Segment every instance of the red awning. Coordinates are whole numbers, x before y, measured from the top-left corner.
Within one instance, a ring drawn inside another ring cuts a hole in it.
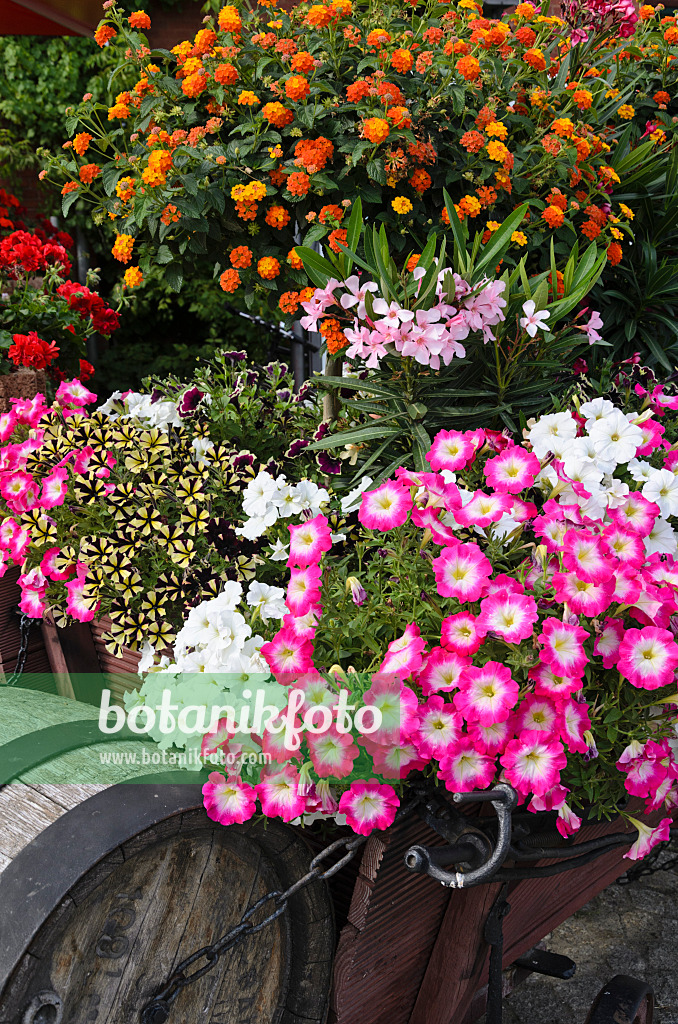
[[[90,36],[102,17],[103,13],[100,0],[0,0],[0,35],[71,35]]]

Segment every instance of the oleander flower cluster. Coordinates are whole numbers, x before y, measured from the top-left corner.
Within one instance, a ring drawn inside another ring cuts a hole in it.
[[[257,738],[277,763],[262,770],[278,787],[278,804],[259,799],[263,811],[289,819],[303,813],[306,794],[310,812],[331,797],[352,828],[364,834],[391,823],[410,772],[427,773],[452,792],[469,792],[506,779],[531,811],[557,811],[559,832],[567,837],[579,828],[582,807],[590,804],[597,813],[615,813],[630,795],[644,802],[646,812],[666,812],[678,803],[678,762],[675,756],[678,582],[678,537],[672,524],[678,511],[678,453],[665,437],[664,415],[678,408],[678,398],[657,385],[628,412],[601,397],[533,421],[522,441],[484,430],[440,430],[426,455],[429,471],[398,470],[374,488],[368,478],[345,504],[346,516],[356,518],[357,539],[350,549],[334,543],[327,515],[310,510],[289,526],[287,616],[258,650],[276,680],[290,695],[303,690],[302,716],[312,705],[324,725],[320,732],[304,731],[300,749],[285,749],[276,738]],[[224,824],[255,812],[256,785],[240,776],[214,774],[204,790],[210,813]],[[352,705],[379,709],[379,727],[365,733],[342,731],[339,698],[347,687]],[[629,855],[641,856],[667,832],[668,816],[655,826],[633,818],[640,836]],[[237,739],[228,731],[213,741],[224,749]]]

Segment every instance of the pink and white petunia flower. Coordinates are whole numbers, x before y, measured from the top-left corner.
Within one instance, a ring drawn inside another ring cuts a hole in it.
[[[493,756],[504,750],[509,738],[513,738],[512,724],[510,718],[502,722],[495,722],[489,725],[484,725],[479,722],[467,722],[467,730],[469,738],[479,752]]]
[[[454,698],[455,707],[459,710],[467,721],[478,721],[482,724],[487,725],[507,719],[518,698],[519,686],[513,679],[509,668],[497,662],[488,661],[483,667],[471,666],[463,673],[460,682],[460,689]]]
[[[290,539],[290,552],[287,565],[302,567],[319,563],[324,552],[329,550],[332,546],[331,533],[327,519],[324,515],[320,514],[311,519],[298,525],[289,525]]]
[[[334,726],[329,729],[318,733],[306,732],[305,737],[309,750],[314,769],[317,775],[322,778],[330,777],[343,778],[351,773],[354,762],[361,752],[354,742],[351,734],[339,732]]]
[[[637,534],[614,523],[610,523],[603,531],[602,538],[612,555],[618,559],[622,564],[636,567],[641,566],[645,559],[645,548],[642,538]]]
[[[304,813],[306,806],[306,799],[299,782],[299,773],[294,766],[287,764],[281,768],[276,765],[267,766],[262,770],[261,779],[255,788],[263,813],[268,817],[280,817],[284,821],[288,822]]]
[[[590,732],[591,724],[588,712],[588,705],[574,700],[569,700],[561,706],[562,716],[561,738],[570,751],[586,754],[589,749],[589,745],[585,736],[585,732]]]
[[[476,543],[459,544],[444,548],[438,557],[433,559],[432,563],[436,580],[438,593],[445,597],[455,597],[461,602],[478,600],[483,592],[487,580],[492,572],[491,564]]]
[[[542,624],[542,632],[537,639],[544,646],[539,656],[543,662],[551,667],[555,674],[580,679],[584,672],[588,659],[583,647],[584,642],[591,635],[578,625],[572,625],[553,618],[546,618]]]
[[[638,492],[631,492],[621,504],[609,510],[608,515],[614,524],[646,538],[651,532],[656,520],[660,513],[658,505],[649,501]]]
[[[533,739],[529,740],[520,738],[509,741],[500,759],[506,779],[523,795],[533,794],[539,796],[543,794],[559,783],[561,770],[566,766],[566,756],[561,742]]]
[[[418,626],[413,623],[407,626],[403,634],[388,645],[387,653],[379,667],[379,672],[403,679],[418,672],[423,663],[423,657],[426,647],[426,641],[421,638]]]
[[[487,633],[492,632],[497,634],[509,643],[517,643],[532,636],[534,623],[538,621],[537,605],[533,598],[523,594],[511,593],[507,591],[498,592],[481,600],[481,610],[478,620],[479,627]]]
[[[448,791],[461,793],[487,788],[494,779],[496,772],[495,759],[476,749],[474,743],[469,738],[462,738],[441,758],[437,775],[445,784]]]
[[[370,738],[379,744],[398,741],[404,736],[409,736],[416,727],[418,703],[416,695],[413,690],[403,684],[399,677],[374,673],[370,687],[363,695],[363,703],[376,709],[382,715],[378,729],[370,734]]]
[[[100,605],[100,601],[94,601],[88,592],[87,576],[88,568],[84,563],[78,563],[76,567],[76,578],[65,583],[67,594],[66,611],[78,621],[87,622],[93,619]]]
[[[454,510],[453,514],[456,521],[460,526],[485,528],[499,521],[505,514],[509,513],[512,507],[512,499],[506,494],[495,494],[489,495],[478,489],[467,502],[460,508]]]
[[[581,677],[575,678],[556,674],[551,666],[542,662],[529,670],[528,677],[535,682],[535,694],[541,696],[547,696],[554,700],[559,702],[566,699],[572,694],[582,689],[582,682]]]
[[[546,697],[528,694],[516,709],[511,720],[511,726],[520,739],[531,740],[536,738],[545,739],[558,739],[561,723],[561,717],[560,710],[553,701]]]
[[[276,634],[271,641],[262,645],[260,651],[279,683],[288,684],[293,682],[296,677],[309,671],[313,668],[313,646],[309,639],[299,636],[290,626],[283,626]]]
[[[419,753],[413,737],[403,737],[399,740],[382,744],[374,741],[368,735],[359,740],[372,756],[374,771],[386,778],[405,779],[411,771],[423,769],[427,762]]]
[[[40,500],[41,507],[47,509],[62,505],[68,490],[68,472],[65,468],[59,469],[57,468],[43,479]]]
[[[670,829],[673,823],[671,817],[663,818],[659,824],[653,828],[632,817],[628,817],[629,822],[638,830],[638,837],[624,857],[629,859],[636,860],[644,858],[658,843],[670,840]]]
[[[626,631],[619,647],[618,667],[621,674],[635,687],[652,690],[668,684],[673,680],[678,660],[678,646],[669,630],[649,626],[640,630],[633,628]]]
[[[444,510],[438,507],[427,507],[423,509],[415,508],[412,513],[412,523],[421,528],[429,530],[432,538],[433,542],[441,546],[453,544],[457,542],[457,538],[452,528],[440,522],[440,515],[444,514]]]
[[[459,714],[450,703],[446,703],[441,696],[431,696],[425,704],[420,706],[418,710],[418,726],[413,738],[420,756],[427,759],[433,758],[440,760],[447,751],[460,737],[462,720]]]
[[[363,493],[358,519],[366,528],[382,531],[388,531],[403,525],[407,522],[408,516],[413,506],[413,501],[409,490],[396,481],[388,480],[377,489]]]
[[[617,663],[619,655],[619,647],[625,633],[623,619],[606,617],[602,630],[595,640],[594,647],[594,653],[602,657],[603,661],[603,668],[608,669],[613,668]]]
[[[320,582],[322,571],[319,565],[314,564],[298,568],[292,568],[285,602],[294,617],[300,617],[306,614],[310,608],[319,603],[320,597]]]
[[[484,467],[484,472],[489,485],[496,491],[504,493],[517,494],[533,485],[535,479],[541,468],[540,463],[534,454],[518,446],[511,446],[497,456],[487,461]]]
[[[436,434],[431,448],[425,457],[433,470],[447,470],[455,472],[464,468],[474,455],[475,450],[470,440],[461,432],[453,430],[441,430]]]
[[[487,631],[475,616],[468,612],[461,612],[442,619],[441,625],[441,643],[443,647],[461,656],[466,657],[473,655],[480,648]]]
[[[347,823],[357,834],[368,835],[375,829],[386,829],[394,820],[400,802],[392,786],[380,783],[375,778],[368,781],[354,781],[348,790],[342,794],[339,804],[339,812],[346,816]]]
[[[417,678],[417,684],[421,687],[423,695],[427,696],[440,691],[450,691],[458,686],[462,672],[471,664],[470,659],[464,657],[453,651],[447,650],[442,647],[434,647],[430,652],[422,669]]]
[[[614,563],[601,541],[600,537],[588,531],[582,530],[568,530],[565,534],[562,545],[562,559],[564,567],[583,581],[599,584],[609,580],[613,574]]]
[[[209,818],[223,825],[228,825],[236,823],[242,824],[254,815],[256,808],[256,793],[253,787],[243,782],[240,776],[230,776],[226,778],[220,772],[211,772],[202,789],[204,807]]]
[[[572,612],[590,617],[601,615],[612,603],[615,591],[615,581],[613,577],[599,584],[581,579],[572,573],[558,572],[553,575],[552,580],[558,602],[566,604]]]

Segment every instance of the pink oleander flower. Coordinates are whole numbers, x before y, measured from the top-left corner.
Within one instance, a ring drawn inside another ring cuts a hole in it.
[[[283,626],[269,643],[262,644],[261,653],[278,681],[285,684],[293,681],[296,677],[309,671],[313,668],[313,646],[310,640],[298,635],[295,631],[288,626]]]
[[[241,776],[230,776],[226,779],[220,772],[211,772],[202,789],[204,807],[209,818],[223,825],[229,825],[235,823],[241,824],[248,820],[254,815],[256,808],[256,792],[252,786],[242,782]]]
[[[633,628],[626,631],[619,647],[618,667],[621,674],[635,687],[652,690],[672,682],[678,661],[678,646],[669,630],[648,626],[640,630]]]
[[[306,797],[302,794],[299,782],[299,774],[296,768],[289,764],[280,768],[267,765],[262,772],[261,781],[254,787],[260,802],[263,813],[269,817],[279,817],[284,821],[288,822],[304,813],[306,806]]]
[[[552,579],[557,601],[562,604],[567,604],[572,612],[590,617],[595,617],[600,615],[609,607],[613,600],[615,591],[615,582],[614,577],[598,584],[584,580],[570,572],[555,572]]]
[[[583,647],[583,642],[591,635],[580,626],[568,624],[553,618],[546,618],[542,624],[542,632],[537,639],[543,646],[539,659],[551,667],[556,674],[576,678],[582,678],[588,659]]]
[[[394,481],[389,480],[373,491],[368,491],[363,494],[361,505],[358,515],[359,520],[366,528],[381,531],[388,531],[406,524],[410,511],[413,507],[413,501],[409,490]]]
[[[540,463],[535,455],[518,446],[514,446],[506,449],[497,456],[487,461],[484,467],[484,473],[488,483],[496,491],[504,493],[517,494],[533,485],[535,477],[540,471]]]
[[[567,760],[562,744],[558,742],[535,739],[527,740],[519,738],[509,741],[500,759],[507,780],[524,796],[531,793],[540,796],[560,782],[560,772],[566,765]]]
[[[400,802],[393,788],[387,784],[380,784],[375,778],[368,781],[354,781],[348,790],[342,794],[339,804],[339,813],[346,815],[347,824],[355,832],[362,835],[368,835],[375,829],[386,829],[394,820]]]
[[[535,682],[535,694],[541,696],[547,696],[556,701],[562,701],[582,688],[582,682],[581,677],[575,678],[555,674],[551,666],[543,662],[529,670],[528,677]]]
[[[418,709],[419,723],[414,739],[419,755],[426,759],[434,758],[440,760],[451,746],[458,741],[460,736],[462,720],[452,705],[439,696],[432,696]]]
[[[517,643],[532,636],[534,624],[538,621],[537,605],[533,598],[520,594],[501,591],[485,598],[481,602],[481,610],[478,620],[479,627],[486,633],[493,632],[500,636],[509,643]]]
[[[461,612],[443,619],[441,623],[441,643],[443,647],[461,656],[467,657],[472,655],[480,648],[488,629],[473,615],[469,612]]]
[[[644,537],[650,535],[660,511],[656,504],[647,500],[643,495],[637,492],[631,492],[620,505],[608,510],[609,517],[615,525]]]
[[[604,622],[602,631],[597,637],[594,644],[594,653],[602,657],[604,669],[610,669],[617,664],[620,643],[624,636],[624,625],[622,619],[607,617]]]
[[[448,470],[455,472],[464,468],[475,454],[474,448],[471,442],[463,433],[453,430],[449,431],[441,430],[436,434],[429,452],[425,456],[433,470]]]
[[[558,739],[561,723],[561,717],[559,709],[553,701],[547,697],[541,697],[534,694],[528,694],[517,707],[512,717],[512,729],[522,740],[545,739]]]
[[[339,733],[335,727],[331,727],[327,730],[318,733],[306,732],[305,737],[309,750],[314,769],[317,775],[322,778],[330,777],[343,778],[351,773],[354,763],[360,752],[350,733]]]
[[[320,513],[312,519],[297,525],[289,525],[290,539],[290,552],[287,566],[306,566],[319,563],[323,553],[329,550],[332,546],[331,535],[327,518]]]
[[[387,653],[379,667],[379,672],[390,675],[405,678],[418,672],[423,663],[423,654],[426,648],[426,641],[421,638],[419,628],[413,623],[407,626],[403,634],[388,645]]]
[[[562,705],[561,738],[570,751],[585,754],[589,749],[589,745],[585,737],[585,732],[590,732],[591,724],[588,712],[588,705],[570,699]]]
[[[638,830],[638,837],[624,857],[633,860],[643,859],[659,842],[670,840],[670,829],[673,823],[671,817],[663,818],[659,824],[653,828],[632,817],[628,817],[629,822]]]
[[[421,688],[424,697],[440,691],[450,691],[458,686],[460,677],[465,668],[471,664],[470,659],[463,657],[453,651],[448,651],[441,647],[435,647],[430,651],[423,668],[418,675],[417,682]]]
[[[562,551],[562,559],[564,567],[583,581],[600,584],[610,579],[613,574],[614,562],[606,551],[599,537],[589,531],[579,530],[568,530],[563,538]]]
[[[433,559],[432,563],[436,580],[438,593],[445,597],[455,597],[461,602],[478,600],[483,592],[487,580],[492,572],[491,564],[476,543],[459,543],[454,546],[444,548],[438,557]]]
[[[485,789],[490,785],[496,775],[496,767],[494,758],[476,749],[474,744],[469,738],[462,738],[440,760],[437,776],[444,782],[449,792],[468,792],[478,789]]]
[[[506,494],[497,494],[489,495],[478,489],[467,503],[460,508],[454,510],[454,518],[459,525],[468,527],[473,526],[485,528],[500,520],[504,514],[510,512],[512,505],[512,499]]]
[[[322,571],[319,565],[312,564],[299,568],[292,568],[285,602],[294,617],[300,617],[304,615],[315,605],[320,602],[320,582]]]
[[[471,666],[463,673],[460,682],[460,688],[454,698],[455,707],[459,710],[467,721],[478,721],[486,726],[507,719],[518,698],[519,686],[513,679],[509,668],[497,662],[488,661],[483,667]]]
[[[63,504],[68,490],[68,472],[65,468],[56,469],[42,480],[42,490],[40,498],[40,504],[42,508],[49,509]]]

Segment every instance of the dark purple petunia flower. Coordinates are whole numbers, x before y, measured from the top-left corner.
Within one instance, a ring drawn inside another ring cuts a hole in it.
[[[294,458],[297,456],[307,447],[310,442],[305,439],[300,438],[298,439],[294,439],[285,453],[285,457]]]
[[[200,391],[196,386],[187,390],[180,398],[177,408],[178,414],[183,418],[190,416],[195,410],[204,396],[204,393]]]
[[[341,461],[338,459],[331,456],[326,452],[318,452],[316,456],[316,462],[323,473],[328,474],[341,474]]]

